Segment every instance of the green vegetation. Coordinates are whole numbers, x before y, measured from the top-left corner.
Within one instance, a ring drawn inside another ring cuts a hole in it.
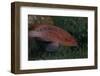
[[[54,23],[54,25],[59,27],[62,28],[67,31],[73,36],[77,39],[78,45],[79,46],[74,47],[70,47],[60,46],[57,50],[56,52],[48,52],[44,50],[44,49],[46,45],[44,42],[39,42],[35,39],[30,39],[29,42],[29,49],[28,49],[29,51],[28,56],[29,60],[41,60],[45,59],[43,60],[54,59],[70,59],[83,58],[87,58],[88,56],[88,39],[87,41],[88,37],[88,24],[87,26],[88,18],[86,17],[70,17],[54,16],[50,16],[52,19]]]

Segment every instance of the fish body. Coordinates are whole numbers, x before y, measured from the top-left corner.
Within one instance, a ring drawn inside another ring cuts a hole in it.
[[[33,26],[31,30],[29,32],[29,37],[36,37],[44,41],[48,41],[51,42],[50,47],[53,45],[53,46],[58,47],[59,45],[68,46],[77,46],[77,42],[75,38],[69,33],[61,28],[53,25],[35,25],[37,26]]]

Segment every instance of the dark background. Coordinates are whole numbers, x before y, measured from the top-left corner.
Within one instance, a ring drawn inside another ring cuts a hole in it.
[[[32,15],[28,15],[28,22],[29,30],[33,24],[51,24],[59,27],[65,30],[66,31],[67,31],[73,36],[74,36],[78,43],[78,46],[74,47],[69,46],[71,47],[60,46],[57,50],[56,52],[48,52],[44,50],[45,44],[41,42],[39,42],[33,38],[34,39],[28,39],[28,60],[46,60],[50,59],[48,60],[55,59],[70,59],[83,58],[87,58],[88,56],[88,40],[87,42],[88,36],[88,18],[86,17],[73,17],[65,16],[67,17],[57,16],[46,16]]]

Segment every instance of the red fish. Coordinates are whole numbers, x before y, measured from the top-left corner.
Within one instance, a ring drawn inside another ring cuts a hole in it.
[[[52,43],[50,44],[49,45],[47,49],[50,48],[48,49],[52,48],[56,48],[60,45],[67,46],[77,46],[77,42],[75,38],[69,33],[68,32],[63,30],[62,28],[52,25],[36,25],[35,27],[35,25],[31,28],[33,29],[29,31],[29,37],[36,37],[44,41],[48,41]]]

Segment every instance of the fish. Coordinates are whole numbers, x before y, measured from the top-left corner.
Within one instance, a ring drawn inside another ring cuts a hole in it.
[[[54,25],[40,24],[38,25],[33,25],[31,29],[30,31],[29,29],[29,34],[28,32],[29,37],[38,38],[43,41],[50,42],[47,46],[46,49],[48,51],[53,51],[57,49],[60,45],[65,46],[78,46],[77,40],[74,38],[75,37],[70,34],[70,33],[59,27]]]

